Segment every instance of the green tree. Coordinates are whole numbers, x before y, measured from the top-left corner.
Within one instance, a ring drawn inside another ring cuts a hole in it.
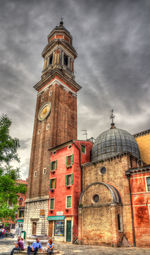
[[[10,219],[14,220],[16,215],[18,198],[17,193],[25,193],[26,189],[25,185],[21,185],[16,184],[16,179],[19,178],[19,170],[18,168],[14,169],[10,164],[11,164],[13,160],[15,160],[19,162],[19,159],[17,154],[17,150],[19,147],[19,140],[16,138],[12,138],[9,134],[11,124],[11,120],[5,115],[0,116],[0,220],[4,219],[6,220]]]

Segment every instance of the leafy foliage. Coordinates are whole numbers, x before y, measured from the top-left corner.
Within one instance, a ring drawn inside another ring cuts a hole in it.
[[[19,168],[15,169],[10,166],[11,161],[15,160],[19,161],[18,155],[17,154],[17,150],[19,147],[19,141],[17,138],[13,138],[9,135],[9,131],[11,124],[11,122],[9,118],[5,115],[3,115],[0,119],[0,219],[6,219],[6,220],[10,219],[14,220],[16,215],[17,207],[18,197],[17,193],[25,193],[26,189],[25,185],[20,184],[16,184],[16,179],[20,178],[19,177]]]

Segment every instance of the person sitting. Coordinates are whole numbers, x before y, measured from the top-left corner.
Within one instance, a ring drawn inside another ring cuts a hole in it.
[[[54,248],[53,244],[52,239],[49,239],[47,246],[47,250],[48,254],[49,255],[53,254],[53,250]]]
[[[5,233],[6,231],[4,227],[2,230],[2,238],[6,237],[5,236]]]
[[[13,243],[15,244],[15,248],[13,248],[10,254],[11,255],[13,255],[14,251],[24,250],[24,243],[21,238],[20,235],[17,240],[17,243]]]
[[[36,255],[39,248],[41,252],[42,250],[42,246],[38,238],[37,237],[35,242],[33,242],[32,247],[30,246],[27,247],[27,251],[28,255],[30,255],[31,252],[34,252],[34,255]]]

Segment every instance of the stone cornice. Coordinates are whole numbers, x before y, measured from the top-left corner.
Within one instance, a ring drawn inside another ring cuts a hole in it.
[[[44,201],[49,200],[49,196],[44,196],[42,197],[28,198],[25,200],[26,205],[28,203],[36,202],[40,202]]]
[[[84,167],[90,165],[94,165],[98,163],[102,163],[106,161],[110,161],[115,159],[120,158],[126,155],[127,156],[132,156],[134,158],[132,154],[128,152],[126,153],[122,153],[112,157],[110,157],[103,159],[92,162],[89,162],[81,165]]]
[[[147,166],[135,168],[128,169],[126,172],[127,177],[128,176],[133,174],[137,174],[141,173],[150,172],[150,165],[147,165]]]
[[[45,79],[42,80],[42,79],[36,84],[33,86],[35,90],[39,91],[42,87],[43,87],[50,81],[57,76],[64,81],[64,83],[68,84],[68,86],[72,87],[73,90],[77,92],[77,91],[81,89],[81,86],[72,79],[70,79],[67,77],[66,76],[63,72],[63,71],[58,70],[60,69],[54,69],[56,70],[51,70],[45,78]]]
[[[134,135],[135,138],[141,136],[143,136],[150,133],[150,129],[146,130],[145,130],[135,134]]]
[[[42,52],[42,57],[44,58],[47,52],[51,49],[52,50],[57,44],[58,46],[61,45],[67,49],[73,56],[74,54],[75,59],[77,57],[77,53],[73,46],[72,46],[64,40],[54,39],[52,42],[48,43]]]

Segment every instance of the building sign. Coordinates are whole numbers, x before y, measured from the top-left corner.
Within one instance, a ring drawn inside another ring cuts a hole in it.
[[[54,236],[64,236],[64,220],[60,221],[55,221],[54,228]]]
[[[65,216],[49,216],[48,215],[47,220],[51,221],[58,220],[64,220],[65,218]]]
[[[45,210],[43,209],[40,210],[40,215],[41,217],[45,216]]]
[[[55,215],[63,215],[63,211],[59,211],[55,213],[57,214]]]

